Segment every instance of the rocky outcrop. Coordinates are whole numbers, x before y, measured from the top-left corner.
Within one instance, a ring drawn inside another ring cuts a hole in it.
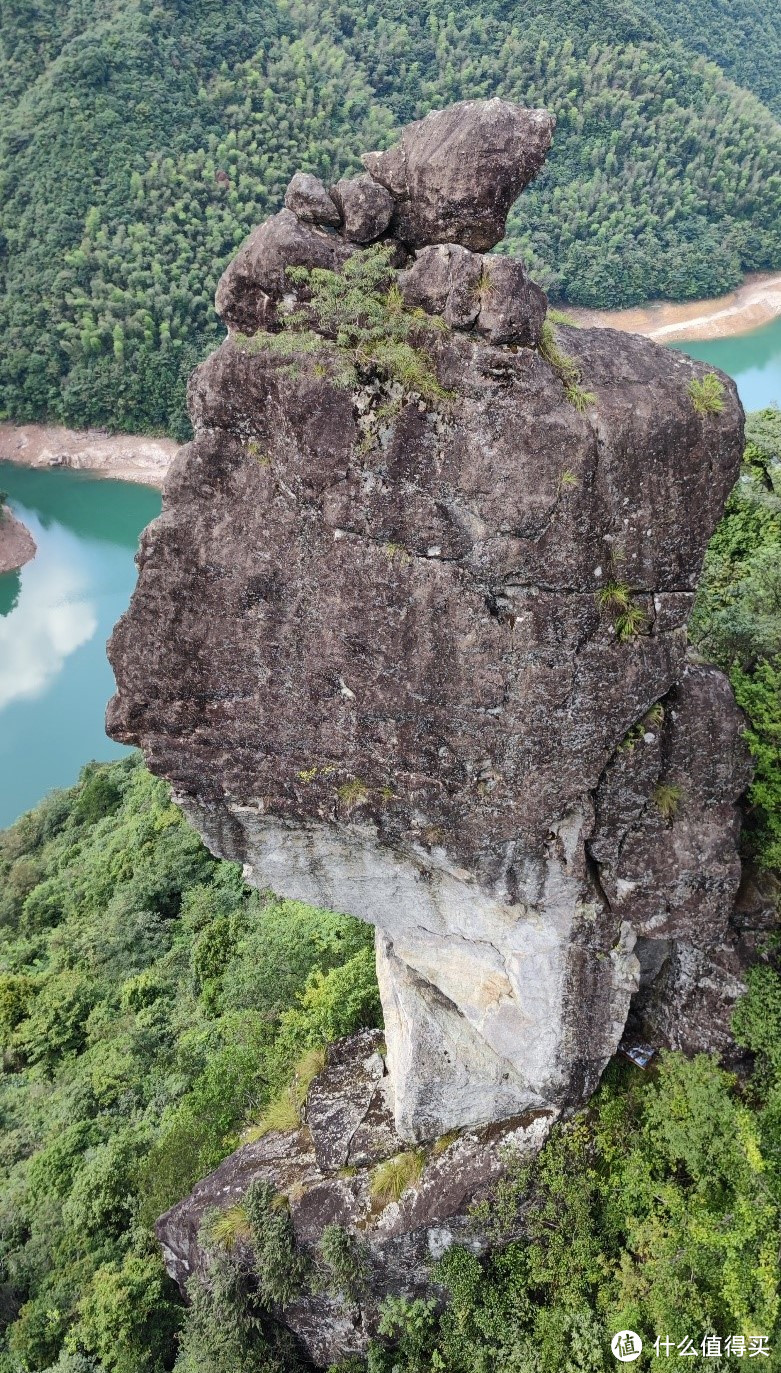
[[[22,522],[6,507],[0,507],[0,574],[17,571],[32,559],[37,551],[34,539]]]
[[[412,249],[436,243],[456,243],[477,251],[487,251],[503,238],[508,211],[524,187],[537,175],[550,148],[555,122],[546,110],[532,110],[498,99],[486,101],[468,101],[431,114],[404,129],[399,144],[384,152],[366,153],[362,160],[371,177],[393,194],[397,204],[392,232]]]
[[[739,468],[743,417],[732,381],[722,376],[722,408],[697,409],[691,388],[706,368],[638,337],[542,324],[544,297],[518,262],[481,255],[500,236],[511,200],[542,162],[553,124],[546,114],[491,101],[467,102],[410,126],[395,150],[364,159],[384,198],[371,198],[365,177],[326,191],[299,181],[284,210],[252,234],[221,280],[217,303],[232,332],[192,379],[190,401],[196,439],[178,458],[167,480],[163,515],[142,537],[138,591],[110,646],[119,689],[108,714],[111,734],[142,747],[152,769],[166,777],[213,852],[244,863],[249,881],[374,923],[396,1133],[411,1142],[536,1111],[568,1110],[588,1096],[622,1036],[632,1001],[648,1035],[692,1048],[724,1043],[740,956],[730,917],[739,879],[737,802],[749,776],[740,715],[722,675],[687,658],[686,624],[705,548]],[[308,288],[287,266],[341,268],[371,234],[392,245],[400,296],[413,311],[410,337],[437,379],[427,390],[356,354],[350,385],[333,376],[335,333],[324,326],[293,359],[273,345],[290,309],[307,310]],[[338,208],[345,232],[327,228],[325,196]]]
[[[297,1338],[307,1356],[320,1367],[365,1351],[370,1337],[376,1335],[381,1302],[389,1295],[411,1298],[431,1295],[430,1266],[455,1242],[479,1254],[487,1241],[471,1211],[489,1198],[512,1157],[519,1161],[538,1150],[553,1123],[554,1113],[542,1112],[444,1140],[426,1152],[410,1153],[394,1131],[391,1087],[382,1056],[382,1035],[370,1031],[330,1046],[326,1068],[309,1089],[302,1129],[285,1133],[273,1132],[239,1149],[196,1187],[192,1194],[159,1219],[156,1229],[168,1271],[184,1290],[193,1274],[208,1275],[208,1243],[204,1246],[201,1226],[210,1216],[241,1204],[251,1183],[267,1182],[288,1205],[295,1244],[311,1268],[299,1294],[274,1313]],[[361,1254],[362,1288],[350,1298],[327,1290],[319,1245],[326,1226],[341,1226]],[[408,1163],[409,1181],[397,1200],[383,1194],[379,1164],[392,1157]],[[254,1262],[251,1240],[247,1237],[239,1260],[250,1268]]]

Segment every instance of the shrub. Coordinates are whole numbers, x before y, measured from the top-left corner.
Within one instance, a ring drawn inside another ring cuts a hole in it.
[[[307,1258],[297,1250],[286,1197],[276,1194],[270,1184],[260,1181],[252,1184],[246,1193],[244,1207],[252,1239],[259,1296],[263,1305],[269,1307],[275,1304],[285,1306],[301,1292],[309,1267]]]
[[[695,410],[699,415],[718,414],[724,410],[724,386],[716,373],[706,373],[702,378],[696,378],[691,381],[689,387],[689,393]]]
[[[356,386],[360,373],[377,373],[428,400],[444,400],[449,397],[438,381],[424,344],[412,341],[412,336],[424,340],[443,328],[442,321],[405,308],[390,261],[393,251],[392,246],[377,244],[352,254],[338,271],[323,268],[287,267],[288,278],[309,299],[295,309],[280,316],[280,333],[259,332],[250,339],[237,334],[238,345],[251,352],[265,351],[286,359],[290,370],[297,371],[298,360],[315,354],[318,358],[317,371],[339,386]]]
[[[350,1301],[357,1301],[365,1291],[368,1283],[369,1273],[368,1250],[356,1237],[335,1223],[324,1227],[319,1246],[320,1254],[327,1272],[327,1288],[334,1296],[343,1296]]]

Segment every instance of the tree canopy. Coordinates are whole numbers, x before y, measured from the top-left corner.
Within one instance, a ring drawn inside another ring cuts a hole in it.
[[[503,250],[521,253],[554,298],[590,306],[621,306],[658,296],[685,299],[726,291],[747,271],[781,266],[781,127],[778,122],[781,21],[772,0],[709,0],[695,11],[672,0],[602,3],[530,0],[521,14],[503,0],[452,6],[427,0],[412,11],[399,0],[245,3],[235,0],[18,0],[4,12],[0,43],[0,391],[4,413],[18,422],[46,417],[70,424],[189,435],[184,400],[187,373],[222,335],[212,304],[216,279],[251,227],[280,206],[288,178],[299,168],[331,179],[358,170],[361,151],[390,144],[399,125],[454,100],[495,94],[552,109],[559,123],[549,165],[516,206]]]

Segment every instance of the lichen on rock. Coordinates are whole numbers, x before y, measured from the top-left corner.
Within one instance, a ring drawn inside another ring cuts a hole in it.
[[[733,383],[724,376],[722,408],[704,413],[691,399],[703,366],[641,338],[544,322],[546,300],[518,262],[482,254],[500,239],[512,200],[543,163],[554,125],[548,114],[495,100],[463,102],[409,127],[394,150],[365,157],[366,174],[328,190],[312,178],[293,178],[285,209],[254,231],[222,278],[216,300],[230,334],[190,383],[195,440],[178,457],[167,480],[163,515],[142,536],[138,590],[110,645],[118,689],[108,714],[111,734],[142,747],[215,853],[242,862],[256,885],[356,915],[375,924],[395,1132],[409,1144],[537,1111],[569,1110],[589,1096],[624,1033],[632,1001],[647,1034],[692,1048],[725,1043],[727,1013],[740,978],[731,911],[739,880],[737,803],[749,777],[741,717],[722,674],[687,658],[686,624],[705,549],[739,469],[743,416]],[[405,318],[402,341],[437,385],[416,384],[413,366],[392,368],[379,336],[364,350],[318,319],[312,285],[336,277],[373,240],[385,245],[396,277],[383,300]],[[284,350],[292,316],[310,341],[293,356]],[[335,350],[351,351],[349,373],[329,367]],[[694,1031],[683,1035],[679,1005]]]

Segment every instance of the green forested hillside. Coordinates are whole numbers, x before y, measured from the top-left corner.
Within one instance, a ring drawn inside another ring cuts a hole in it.
[[[370,928],[359,922],[248,891],[237,866],[212,860],[170,799],[168,789],[133,759],[87,769],[73,790],[54,794],[0,836],[0,1373],[185,1373],[296,1373],[298,1362],[276,1339],[251,1281],[226,1252],[215,1252],[211,1287],[193,1291],[189,1310],[164,1272],[151,1221],[237,1144],[243,1124],[291,1107],[287,1084],[302,1090],[328,1040],[380,1019]],[[432,1302],[389,1302],[368,1365],[348,1362],[337,1373],[602,1373],[614,1367],[605,1332],[626,1327],[679,1340],[708,1334],[769,1337],[772,1356],[761,1367],[781,1368],[781,1277],[778,1248],[781,1190],[781,967],[777,938],[762,951],[733,1023],[737,1039],[753,1055],[753,1071],[737,1080],[707,1056],[663,1055],[648,1074],[616,1061],[588,1109],[552,1138],[531,1169],[513,1174],[487,1215],[501,1246],[484,1264],[462,1248],[450,1250],[435,1273],[449,1295],[443,1311]],[[701,650],[727,667],[749,718],[749,742],[758,762],[745,841],[756,862],[779,871],[781,853],[781,415],[772,409],[751,417],[744,470],[711,545],[692,629]],[[502,1231],[529,1194],[526,1241],[501,1247]],[[689,1356],[672,1353],[671,1367],[689,1368]]]
[[[524,253],[541,281],[559,298],[588,305],[628,304],[659,294],[681,299],[729,289],[745,270],[781,267],[781,128],[768,107],[778,109],[779,19],[772,0],[709,1],[698,7],[659,0],[650,5],[532,0],[521,9],[503,0],[469,0],[454,8],[429,0],[412,10],[399,0],[243,3],[233,0],[7,0],[0,29],[0,407],[9,417],[188,433],[183,401],[185,376],[222,333],[211,306],[216,277],[250,227],[280,204],[286,181],[299,166],[329,178],[356,168],[361,150],[390,143],[399,124],[455,99],[496,93],[550,107],[559,118],[555,149],[538,183],[519,201],[506,247]],[[755,87],[758,95],[734,85],[724,72]]]
[[[153,1219],[236,1145],[242,1125],[256,1119],[306,1051],[379,1018],[371,929],[355,921],[250,893],[236,866],[213,861],[170,800],[167,789],[132,759],[86,771],[76,789],[53,796],[0,836],[0,1368],[5,1373],[56,1368],[77,1373],[99,1367],[124,1373],[152,1373],[174,1363],[173,1331],[182,1321],[181,1299],[166,1277],[150,1227]]]

